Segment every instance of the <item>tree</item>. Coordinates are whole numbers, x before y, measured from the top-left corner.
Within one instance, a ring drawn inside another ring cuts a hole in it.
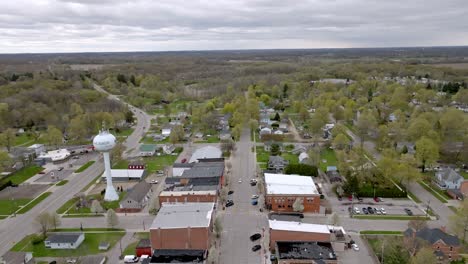
[[[0,152],[0,169],[1,171],[5,171],[11,168],[12,164],[12,160],[13,161],[10,156],[9,156],[7,152],[1,151]]]
[[[281,155],[280,146],[277,144],[272,144],[271,147],[271,151],[270,151],[272,156],[277,156]]]
[[[313,147],[308,150],[307,153],[309,157],[307,160],[307,163],[312,166],[318,166],[320,162],[320,149],[317,147]]]
[[[425,119],[421,118],[417,118],[417,119],[411,121],[411,122],[407,130],[407,134],[409,139],[414,142],[415,141],[419,140],[422,136],[427,136],[427,133],[432,130],[432,127],[430,123]]]
[[[439,158],[439,149],[437,145],[430,139],[426,137],[422,137],[421,139],[416,142],[416,157],[422,166],[421,169],[424,174],[426,166],[427,165],[431,164],[434,162]]]
[[[97,200],[93,200],[91,206],[90,211],[91,209],[91,212],[96,214],[97,215],[98,213],[102,213],[104,210],[99,201]]]
[[[296,198],[296,199],[293,204],[293,210],[296,212],[303,212],[304,208],[303,199],[299,198]]]
[[[336,226],[340,224],[340,219],[339,215],[335,212],[331,214],[328,219],[328,222],[331,226],[332,225]]]
[[[356,130],[361,140],[361,149],[363,146],[364,141],[368,138],[370,133],[377,128],[377,121],[375,117],[372,112],[369,110],[367,111],[363,111],[363,112],[359,117],[358,121],[356,125]]]
[[[79,140],[87,136],[87,130],[86,123],[85,119],[81,116],[77,116],[70,121],[70,124],[68,130],[69,132],[69,136],[74,139],[78,139]]]
[[[282,120],[281,119],[281,118],[278,112],[277,111],[273,119],[273,120],[278,121]]]
[[[39,225],[40,231],[45,239],[47,233],[49,229],[53,224],[53,223],[51,220],[51,214],[48,213],[50,212],[43,212],[36,217],[36,221]]]
[[[62,143],[63,138],[63,134],[62,133],[59,129],[54,126],[49,126],[47,130],[46,139],[47,142],[51,145],[58,147],[58,145]]]
[[[169,138],[170,138],[170,142],[174,144],[179,142],[183,140],[185,135],[184,134],[184,130],[182,126],[178,125],[175,125],[171,130],[171,132]]]
[[[336,149],[341,150],[346,149],[344,148],[349,147],[350,143],[350,139],[343,134],[344,133],[339,133],[333,140],[333,145]]]
[[[134,114],[131,110],[127,110],[125,113],[125,121],[128,123],[133,123],[135,119]]]
[[[214,228],[216,235],[216,236],[218,239],[221,235],[223,229],[222,227],[221,220],[218,216],[215,220],[214,224]]]
[[[113,164],[117,163],[122,160],[122,156],[126,148],[125,147],[121,142],[118,142],[113,149],[112,148],[110,155],[112,165]]]
[[[214,245],[212,245],[209,250],[207,261],[208,264],[214,264],[218,262],[218,251]]]
[[[414,256],[410,258],[410,264],[435,264],[437,263],[437,259],[433,252],[435,251],[431,248],[429,247],[425,247],[421,249],[420,249]]]
[[[170,118],[171,113],[171,109],[169,104],[164,104],[163,106],[164,110],[164,114],[166,118]]]
[[[107,221],[107,225],[112,228],[116,227],[119,223],[119,220],[117,215],[113,209],[109,209],[107,212],[106,219]]]
[[[15,130],[11,128],[9,128],[0,134],[0,145],[6,147],[8,152],[10,152],[11,148],[14,144],[14,143],[16,136]]]
[[[383,248],[384,258],[384,264],[397,264],[408,263],[409,255],[408,251],[405,247],[401,242],[401,238],[395,237],[387,236],[382,239],[377,239],[376,243],[374,248],[381,249]],[[382,251],[378,249],[375,253],[379,258],[382,262],[382,255],[381,257]]]
[[[51,214],[50,215],[50,219],[51,223],[54,227],[54,229],[57,229],[61,224],[61,219],[60,215],[55,212]]]
[[[467,235],[468,229],[468,199],[465,199],[458,209],[456,213],[450,217],[450,223],[449,223],[453,231],[461,238],[466,242]]]
[[[419,217],[414,219],[413,219],[408,222],[408,227],[413,229],[416,232],[423,229],[427,227],[427,220],[425,218]]]
[[[227,139],[229,140],[222,140],[220,144],[221,144],[221,149],[223,153],[227,153],[226,152],[230,153],[235,148],[235,144],[233,140],[231,139]]]

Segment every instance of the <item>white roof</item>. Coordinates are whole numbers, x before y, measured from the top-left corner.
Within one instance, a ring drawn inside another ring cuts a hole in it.
[[[34,144],[28,147],[30,149],[35,149],[40,148],[44,146],[43,144]]]
[[[325,225],[313,224],[304,223],[291,221],[287,221],[269,220],[269,225],[270,229],[277,230],[289,231],[302,232],[308,232],[319,233],[330,234],[330,231],[329,226]]]
[[[298,158],[300,162],[304,160],[305,159],[309,158],[309,156],[306,152],[302,152],[301,154],[300,152],[299,158]]]
[[[292,175],[280,174],[265,173],[265,179],[267,194],[293,194],[301,195],[314,194],[318,194],[317,189],[311,176]]]
[[[141,169],[111,169],[111,174],[112,178],[139,178],[141,179],[143,175],[145,170]],[[103,173],[101,177],[105,178],[105,173]]]
[[[190,159],[189,163],[197,162],[199,159],[212,158],[220,158],[222,157],[222,153],[220,149],[216,147],[212,146],[206,146],[196,150],[192,155]]]
[[[69,151],[66,149],[58,149],[60,150],[55,150],[44,153],[39,156],[39,158],[49,158],[53,161],[58,161],[63,160],[70,156],[71,155]]]
[[[162,206],[159,211],[151,226],[151,229],[169,229],[193,227],[208,227],[210,224],[212,215],[214,208],[214,203],[162,203]]]

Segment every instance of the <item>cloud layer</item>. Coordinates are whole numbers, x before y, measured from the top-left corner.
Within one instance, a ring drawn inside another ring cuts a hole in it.
[[[134,1],[118,0],[17,0],[3,2],[0,11],[0,53],[31,52],[129,51],[152,50],[186,50],[231,49],[364,47],[462,45],[468,45],[468,3],[464,0],[394,0],[390,1],[370,0],[220,0],[194,0],[190,1],[178,0],[138,0]]]

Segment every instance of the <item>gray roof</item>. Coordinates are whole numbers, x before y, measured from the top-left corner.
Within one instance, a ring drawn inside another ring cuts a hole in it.
[[[194,164],[192,163],[174,163],[173,166],[173,168],[189,168],[193,167]]]
[[[456,172],[452,169],[451,168],[447,168],[437,172],[436,175],[439,179],[439,176],[442,181],[456,182],[460,180],[463,180],[463,177]]]
[[[224,162],[208,162],[206,163],[199,163],[195,164],[192,168],[184,171],[181,176],[183,178],[193,178],[214,177],[220,177],[223,175],[224,171]]]
[[[163,203],[158,213],[151,226],[151,229],[159,229],[157,228],[166,229],[178,228],[197,227],[208,227],[210,224],[212,215],[214,208],[214,203],[177,203],[173,204],[169,203]]]
[[[268,164],[279,164],[283,165],[288,163],[289,162],[282,157],[280,156],[270,156],[269,159]]]
[[[441,240],[446,244],[452,246],[456,246],[460,245],[460,241],[459,241],[458,237],[450,235],[437,228],[429,229],[431,228],[424,228],[416,232],[416,237],[417,237],[429,242],[431,245],[440,240]],[[404,233],[405,236],[412,236],[414,230],[410,228],[408,228]]]
[[[279,259],[284,259],[307,260],[335,260],[337,259],[333,249],[331,243],[325,242],[285,242],[281,241],[276,243],[279,256]]]
[[[189,162],[191,163],[196,162],[200,159],[209,158],[218,158],[222,157],[222,153],[220,149],[218,147],[210,146],[206,146],[196,150],[192,155]]]
[[[51,243],[76,243],[76,242],[78,239],[83,233],[54,233],[50,235],[49,235],[45,241],[47,241]]]
[[[133,187],[130,192],[129,191],[123,200],[128,200],[130,199],[134,201],[139,202],[143,200],[143,199],[147,194],[151,188],[151,184],[143,180],[143,181],[140,182]]]

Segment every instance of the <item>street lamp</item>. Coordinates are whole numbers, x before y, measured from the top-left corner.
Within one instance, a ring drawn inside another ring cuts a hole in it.
[[[428,200],[428,202],[426,210],[426,219],[428,217],[428,213],[430,204],[430,200]]]

